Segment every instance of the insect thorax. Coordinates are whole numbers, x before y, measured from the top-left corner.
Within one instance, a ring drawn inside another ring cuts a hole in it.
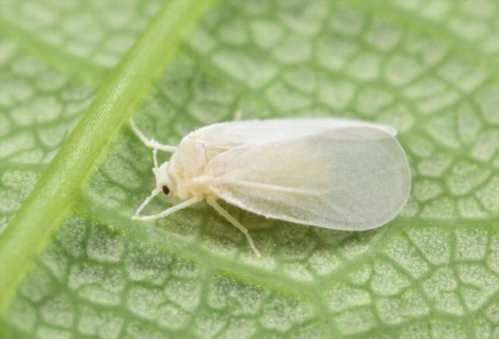
[[[206,182],[196,180],[205,176],[205,172],[206,166],[210,160],[214,155],[205,144],[200,142],[192,133],[183,138],[176,151],[171,158],[168,168],[168,174],[171,181],[171,185],[170,189],[173,195],[183,199],[190,198],[196,196],[203,196],[211,194]]]

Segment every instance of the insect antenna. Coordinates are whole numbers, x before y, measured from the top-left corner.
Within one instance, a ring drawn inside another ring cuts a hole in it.
[[[167,145],[159,143],[159,142],[152,138],[148,138],[136,125],[132,118],[129,123],[130,126],[135,135],[142,141],[145,146],[154,150],[160,150],[165,152],[174,153],[176,150],[176,146]]]

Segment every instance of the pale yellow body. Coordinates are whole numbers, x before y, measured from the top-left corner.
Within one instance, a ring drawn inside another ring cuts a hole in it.
[[[136,127],[132,126],[139,137],[145,144],[153,149],[156,187],[151,194],[136,211],[134,219],[147,221],[160,218],[204,200],[220,214],[245,234],[254,252],[258,253],[246,228],[233,218],[216,202],[218,198],[248,211],[267,217],[336,230],[362,231],[382,226],[394,218],[404,206],[409,196],[411,180],[410,169],[405,152],[396,138],[396,131],[391,127],[357,120],[325,118],[313,119],[281,119],[244,121],[215,124],[198,129],[186,135],[177,147],[167,146],[146,138]],[[161,191],[183,201],[161,213],[145,216],[140,215],[141,210]],[[156,156],[158,150],[173,152],[171,159],[159,166]]]
[[[173,154],[166,169],[169,181],[168,184],[172,195],[183,200],[195,197],[208,197],[217,198],[215,194],[210,190],[209,186],[211,177],[207,171],[207,165],[210,160],[225,150],[226,148],[207,145],[193,132],[184,137],[181,142],[177,147],[177,151]]]

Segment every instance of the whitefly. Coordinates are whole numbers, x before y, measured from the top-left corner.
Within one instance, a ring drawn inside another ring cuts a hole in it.
[[[410,192],[411,176],[406,154],[396,138],[396,131],[391,127],[357,120],[325,118],[253,120],[218,123],[198,129],[186,135],[177,146],[165,145],[146,137],[132,121],[131,128],[146,146],[152,149],[156,184],[151,193],[136,210],[133,219],[147,221],[161,218],[205,200],[213,209],[244,234],[255,255],[260,255],[246,227],[233,217],[219,204],[220,200],[265,217],[336,230],[362,231],[380,227],[396,217],[407,202]],[[142,211],[157,194],[165,194],[180,199],[179,203],[154,215],[141,215]],[[157,151],[173,153],[169,161],[159,164],[157,157]]]

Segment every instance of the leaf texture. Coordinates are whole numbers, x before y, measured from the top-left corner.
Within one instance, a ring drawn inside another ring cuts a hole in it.
[[[128,216],[152,188],[151,155],[125,126],[104,156],[95,159],[96,171],[82,185],[80,197],[45,250],[14,293],[15,297],[2,318],[0,333],[12,338],[264,338],[499,338],[499,190],[498,163],[499,129],[497,62],[497,3],[485,0],[469,2],[411,0],[407,1],[251,1],[221,0],[200,20],[133,117],[148,134],[166,143],[177,143],[189,130],[214,122],[230,120],[238,109],[245,118],[303,116],[347,116],[391,124],[400,131],[399,137],[410,158],[413,175],[413,189],[410,201],[398,219],[378,230],[358,233],[335,232],[265,219],[227,205],[228,210],[249,228],[264,256],[259,260],[252,255],[242,235],[203,204],[152,224],[133,223]],[[112,67],[120,62],[161,5],[160,1],[102,1],[74,2],[3,1],[0,26],[6,28],[0,41],[0,229],[5,229],[71,131],[92,102],[100,84],[118,71]],[[158,210],[171,203],[160,198],[150,208]]]

